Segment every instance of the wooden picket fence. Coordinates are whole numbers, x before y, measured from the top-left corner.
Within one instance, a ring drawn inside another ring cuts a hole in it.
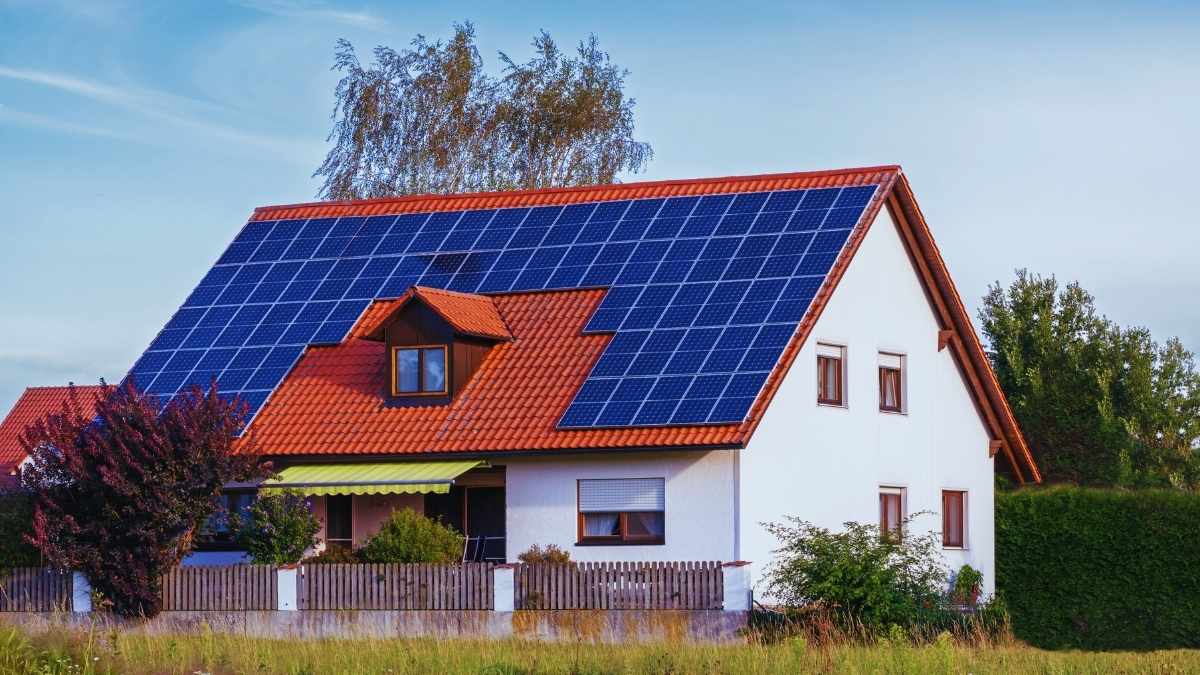
[[[23,567],[5,571],[0,569],[0,612],[47,612],[61,610],[70,610],[72,594],[72,574],[51,569]]]
[[[234,565],[230,566],[197,566],[177,567],[162,577],[163,611],[232,611],[277,610],[277,568],[269,565]]]
[[[721,562],[587,562],[564,564],[530,564],[517,566],[515,574],[515,609],[563,610],[569,609],[721,609],[723,605],[724,582]]]
[[[300,610],[491,610],[494,606],[494,563],[464,563],[455,565],[413,564],[335,564],[302,566],[298,583],[298,605]]]

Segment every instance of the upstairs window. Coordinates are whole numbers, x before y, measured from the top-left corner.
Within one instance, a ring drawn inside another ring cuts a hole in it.
[[[447,393],[447,377],[446,346],[432,346],[394,347],[392,353],[393,368],[392,389],[392,396],[425,395],[443,395]]]
[[[578,481],[579,544],[663,544],[665,540],[665,478],[635,478],[631,479],[582,479]]]
[[[880,514],[879,527],[882,537],[891,535],[898,536],[902,534],[903,523],[905,516],[905,496],[903,488],[889,487],[882,487],[879,494]]]
[[[817,348],[818,392],[818,403],[823,405],[844,406],[845,402],[844,370],[845,366],[845,347],[818,343]]]
[[[966,520],[965,516],[966,502],[966,492],[955,490],[942,490],[943,544],[944,548],[965,548],[966,536]]]
[[[904,356],[897,354],[881,352],[879,356],[879,407],[881,411],[899,413],[904,411]]]

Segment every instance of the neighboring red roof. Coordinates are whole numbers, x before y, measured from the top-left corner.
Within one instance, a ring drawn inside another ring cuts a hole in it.
[[[381,337],[377,334],[397,311],[414,299],[423,302],[449,323],[454,330],[462,334],[498,340],[509,340],[513,337],[490,297],[425,287],[416,286],[400,298],[389,303],[390,310],[376,315],[373,321],[362,330],[360,334]]]
[[[48,414],[61,413],[72,391],[72,386],[28,387],[4,419],[0,424],[0,476],[7,476],[27,457],[18,440],[28,426],[42,419]],[[101,385],[73,386],[79,404],[87,414],[93,411],[95,397],[105,392],[105,388]]]
[[[743,423],[728,425],[559,430],[555,425],[608,341],[608,335],[583,335],[581,329],[605,292],[600,290],[527,293],[493,296],[498,315],[516,340],[495,346],[465,389],[447,406],[388,407],[380,394],[386,367],[384,346],[361,337],[396,308],[395,301],[378,303],[369,308],[350,339],[335,347],[310,347],[256,418],[251,431],[269,455],[440,453],[599,448],[743,446],[748,442],[769,403],[827,303],[879,211],[886,203],[896,220],[934,306],[940,328],[954,332],[949,344],[992,438],[997,441],[1018,481],[1042,479],[905,178],[898,165],[857,169],[510,192],[408,197],[264,207],[255,210],[251,220],[371,215],[562,204],[607,200],[882,184],[863,216]],[[477,318],[462,318],[465,323],[477,327]]]

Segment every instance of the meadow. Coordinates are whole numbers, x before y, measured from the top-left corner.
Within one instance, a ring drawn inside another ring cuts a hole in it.
[[[957,644],[947,636],[924,645],[884,640],[871,645],[846,644],[815,646],[799,638],[774,644],[613,646],[607,645],[417,640],[371,641],[316,640],[312,641],[272,640],[208,633],[185,636],[147,636],[142,634],[56,631],[36,635],[0,625],[0,673],[296,673],[487,673],[509,675],[529,673],[1144,673],[1200,673],[1200,651],[1184,650],[1149,652],[1051,652],[1034,649],[1012,641],[984,646]]]

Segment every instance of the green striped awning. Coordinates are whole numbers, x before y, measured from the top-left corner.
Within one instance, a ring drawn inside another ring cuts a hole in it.
[[[485,462],[474,460],[467,461],[341,464],[315,464],[291,466],[282,470],[278,477],[264,481],[261,488],[266,491],[293,489],[307,495],[346,495],[447,493],[455,478]]]

